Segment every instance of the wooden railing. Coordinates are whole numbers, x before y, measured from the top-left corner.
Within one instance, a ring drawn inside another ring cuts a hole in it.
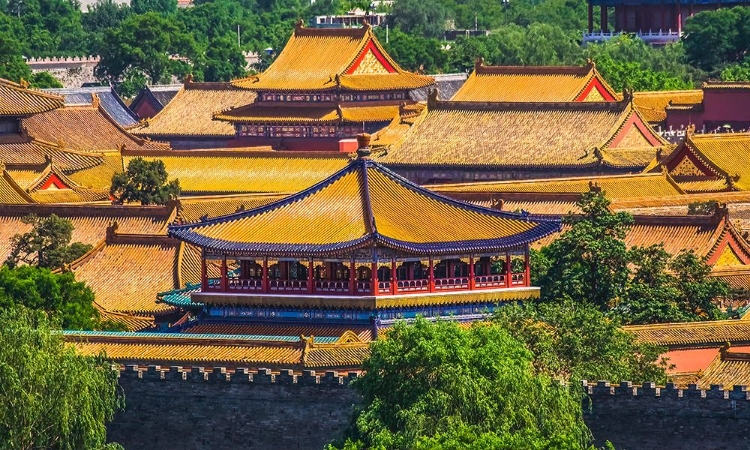
[[[398,280],[396,286],[398,292],[408,292],[429,291],[429,279],[420,279],[418,280]]]
[[[452,290],[465,289],[469,289],[469,277],[458,277],[454,278],[435,278],[435,290],[438,291]]]
[[[474,288],[481,288],[504,287],[506,284],[506,274],[496,274],[494,275],[483,275],[475,276],[474,281]]]

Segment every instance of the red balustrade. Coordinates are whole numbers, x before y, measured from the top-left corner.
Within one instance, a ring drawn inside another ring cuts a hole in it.
[[[314,292],[334,293],[347,294],[349,293],[350,285],[349,281],[338,281],[316,280],[314,286]]]
[[[269,290],[272,292],[292,292],[297,293],[302,292],[306,292],[308,288],[308,284],[306,280],[269,280]]]
[[[420,279],[418,280],[401,280],[397,281],[396,287],[398,292],[410,292],[425,291],[429,291],[429,279]]]
[[[262,279],[243,279],[235,277],[229,277],[228,282],[228,287],[230,291],[234,290],[247,291],[262,291]]]
[[[389,294],[391,291],[391,282],[389,281],[379,281],[378,284],[378,293],[381,294]]]
[[[521,273],[515,273],[517,274],[512,274],[511,279],[511,285],[514,286],[521,286],[525,285],[525,274]]]
[[[450,290],[461,290],[459,289],[468,290],[469,288],[469,277],[459,277],[457,278],[435,278],[435,291],[439,290],[443,291]]]
[[[475,282],[474,286],[479,289],[484,288],[504,287],[506,283],[506,276],[502,274],[498,274],[494,275],[485,275],[475,276],[474,280]]]
[[[358,281],[356,284],[356,293],[361,294],[371,294],[372,292],[372,285],[370,281]]]

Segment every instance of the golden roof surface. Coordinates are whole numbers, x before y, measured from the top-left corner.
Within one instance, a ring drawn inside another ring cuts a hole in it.
[[[102,163],[102,157],[98,154],[61,148],[59,145],[26,137],[19,137],[19,139],[7,140],[0,140],[0,162],[10,166],[23,166],[23,170],[31,166],[40,166],[46,164],[49,158],[58,167],[67,172],[94,167]]]
[[[4,79],[0,79],[0,116],[22,116],[35,114],[63,107],[64,101],[63,97],[27,88],[21,85]]]
[[[724,133],[720,134],[694,134],[688,136],[685,145],[696,156],[714,170],[721,177],[731,176],[734,186],[740,190],[750,190],[750,133]]]
[[[226,137],[231,138],[235,136],[235,128],[231,123],[213,120],[214,114],[235,107],[240,107],[252,103],[256,97],[255,92],[235,87],[228,83],[200,83],[188,82],[178,93],[155,117],[146,120],[144,125],[131,131],[135,135],[160,137],[201,136]]]
[[[331,343],[315,343],[309,338],[292,341],[265,339],[261,340],[212,334],[194,335],[179,333],[80,332],[65,332],[66,341],[73,344],[82,355],[97,355],[104,351],[110,359],[120,362],[201,364],[247,367],[312,369],[335,368],[358,368],[369,355],[369,344],[356,338],[351,339],[352,333],[345,333],[338,341]]]
[[[560,222],[529,220],[524,216],[481,208],[434,194],[410,182],[368,159],[355,160],[345,168],[309,189],[263,207],[190,225],[170,226],[170,235],[190,243],[216,251],[235,250],[285,254],[324,254],[377,244],[414,253],[468,252],[491,248],[507,248],[535,240],[558,229]]]
[[[659,123],[665,121],[667,116],[666,108],[671,105],[694,105],[701,104],[703,100],[703,90],[677,90],[675,91],[655,91],[633,92],[633,99],[634,105],[649,123]]]
[[[587,87],[594,83],[595,96],[598,101],[606,101],[598,89],[600,88],[612,101],[618,96],[601,76],[592,62],[582,67],[526,66],[486,66],[479,60],[474,70],[463,85],[451,99],[452,101],[471,102],[571,102],[579,100]]]
[[[243,194],[241,195],[209,196],[201,197],[184,197],[180,199],[180,217],[184,222],[188,223],[200,221],[201,217],[212,218],[230,214],[240,211],[253,209],[281,199],[287,195],[281,194]]]
[[[584,193],[590,191],[592,187],[600,188],[609,199],[622,198],[660,197],[685,194],[668,175],[661,173],[650,174],[633,174],[587,177],[580,177],[510,181],[473,182],[446,184],[440,184],[426,187],[437,192],[450,193],[495,193],[512,192],[535,193]]]
[[[127,153],[122,164],[126,166],[132,158],[140,156],[147,160],[162,160],[171,179],[179,179],[183,195],[201,195],[209,193],[221,194],[236,193],[292,193],[310,187],[346,165],[348,161],[345,154],[321,154],[282,152],[235,152],[174,151],[170,152],[155,153],[151,156],[144,156],[145,152],[137,155]]]
[[[21,223],[21,218],[28,214],[34,214],[41,217],[53,214],[69,219],[73,223],[72,242],[81,242],[85,244],[95,245],[105,238],[108,226],[114,222],[118,223],[118,230],[123,233],[136,234],[155,234],[164,233],[171,214],[167,208],[157,207],[142,207],[99,205],[30,205],[25,207],[4,208],[0,215],[0,258],[5,261],[10,251],[10,239],[13,235],[25,233],[31,229],[30,225]]]
[[[750,386],[750,354],[737,352],[732,352],[730,347],[730,351],[721,351],[706,369],[703,373],[699,381],[700,388],[710,388],[711,385],[722,385],[724,389],[732,389],[733,386]]]
[[[677,347],[683,346],[722,345],[727,342],[737,343],[744,342],[750,343],[750,320],[721,320],[719,321],[711,321],[680,323],[671,323],[647,325],[639,325],[623,326],[624,330],[635,335],[637,340],[662,346]]]
[[[164,150],[169,148],[168,144],[148,141],[131,134],[110,118],[100,106],[75,106],[60,108],[28,117],[22,120],[22,125],[33,138],[56,144],[64,150],[72,150],[84,152],[93,152],[114,151],[122,149]]]
[[[234,85],[247,89],[258,91],[301,91],[326,90],[339,88],[351,90],[403,90],[416,89],[434,84],[434,78],[404,71],[387,54],[375,37],[368,24],[361,28],[328,29],[320,28],[305,28],[298,23],[291,37],[281,52],[267,70],[260,74],[234,81]]]
[[[651,129],[627,101],[604,103],[501,103],[437,102],[423,113],[421,118],[407,133],[402,142],[389,148],[387,154],[379,159],[382,163],[404,165],[437,165],[503,167],[574,167],[602,165],[643,170],[655,157],[658,149],[668,148],[668,144]]]
[[[0,173],[0,204],[21,204],[34,203],[34,201],[15,181],[11,175],[7,170],[2,170]],[[0,248],[2,248],[3,243],[0,243]],[[0,234],[2,234],[1,229]]]
[[[174,308],[168,305],[156,302],[156,294],[180,287],[178,264],[179,244],[164,238],[156,239],[145,236],[126,242],[102,242],[93,250],[71,265],[78,281],[85,281],[94,292],[97,303],[106,311],[142,315],[158,315],[172,312]]]
[[[124,170],[122,156],[120,152],[105,152],[100,155],[101,159],[101,163],[94,166],[73,172],[67,173],[68,177],[80,186],[93,189],[109,189],[113,175]]]

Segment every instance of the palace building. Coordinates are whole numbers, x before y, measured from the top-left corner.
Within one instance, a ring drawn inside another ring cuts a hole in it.
[[[625,0],[588,0],[588,30],[584,33],[583,42],[593,42],[606,40],[621,33],[634,33],[649,44],[660,45],[678,41],[681,37],[683,25],[688,18],[701,11],[714,10],[721,8],[747,4],[746,0],[643,0],[636,2]],[[614,24],[609,23],[612,15],[614,19]],[[594,25],[598,21],[598,30]]]
[[[586,66],[561,67],[557,66],[486,66],[481,58],[476,61],[474,70],[463,85],[450,100],[460,102],[610,102],[618,101],[618,96],[596,69],[595,64],[590,60]]]
[[[238,107],[226,109],[214,115],[214,119],[232,124],[241,145],[250,146],[269,145],[276,149],[293,150],[339,150],[339,140],[352,139],[359,133],[377,131],[390,123],[406,106],[415,103],[410,97],[410,91],[434,85],[434,78],[404,71],[388,55],[375,37],[369,25],[365,24],[362,28],[338,29],[305,28],[300,21],[284,49],[265,72],[232,82],[234,86],[258,93],[254,102]],[[355,151],[357,145],[352,142],[343,146],[344,151]]]
[[[493,309],[497,303],[538,297],[539,291],[529,284],[529,244],[559,230],[559,220],[533,218],[527,215],[497,211],[453,200],[428,191],[395,174],[369,158],[369,136],[362,135],[358,158],[325,180],[290,197],[253,209],[190,224],[169,226],[169,236],[202,249],[201,290],[192,293],[192,303],[205,306],[206,317],[210,319],[287,320],[374,323],[422,314],[429,317],[456,315],[471,318]]]

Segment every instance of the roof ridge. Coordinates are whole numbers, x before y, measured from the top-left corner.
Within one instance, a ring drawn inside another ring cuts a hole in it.
[[[26,87],[23,85],[0,77],[0,86],[4,86],[17,91],[20,92],[28,93],[50,99],[57,100],[64,102],[64,97],[56,94],[45,92],[41,90],[34,88]]]
[[[568,109],[574,111],[619,111],[623,112],[630,107],[630,100],[626,100],[611,102],[576,102],[572,101],[566,102],[481,102],[442,100],[436,101],[433,109],[438,110],[462,110],[479,111],[483,110],[496,111],[517,110],[526,111],[549,110],[557,110]]]
[[[478,75],[492,75],[535,74],[544,75],[548,74],[553,75],[576,75],[585,76],[592,72],[593,66],[589,64],[582,66],[538,66],[508,65],[508,66],[476,64],[474,73]]]
[[[370,159],[361,159],[357,161],[360,164],[362,173],[362,180],[360,186],[360,192],[364,215],[365,225],[369,233],[378,236],[377,226],[373,212],[370,194],[369,177]]]

